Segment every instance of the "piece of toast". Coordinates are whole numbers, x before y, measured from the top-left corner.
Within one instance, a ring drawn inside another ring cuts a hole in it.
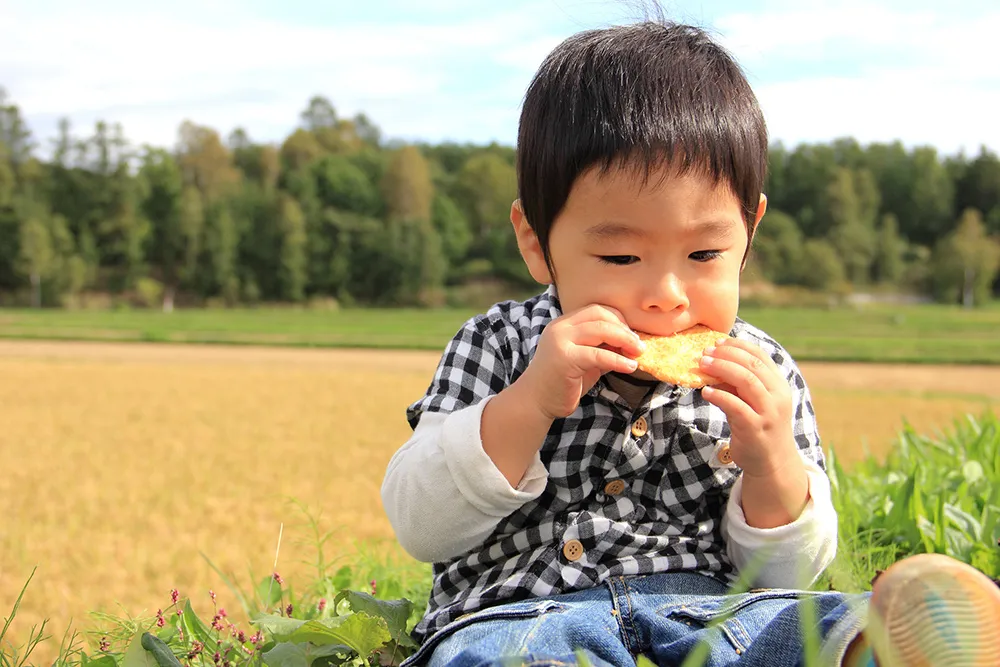
[[[717,379],[700,370],[700,360],[706,348],[714,346],[720,339],[729,338],[728,334],[718,332],[702,325],[697,325],[686,330],[667,336],[654,336],[640,332],[636,332],[646,345],[645,349],[637,359],[639,369],[664,382],[686,387],[698,388],[717,383]]]

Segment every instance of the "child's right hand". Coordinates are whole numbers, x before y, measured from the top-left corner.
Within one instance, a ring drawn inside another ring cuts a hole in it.
[[[535,403],[547,418],[554,419],[567,417],[575,411],[581,398],[592,388],[602,374],[609,372],[633,373],[636,369],[636,361],[631,357],[641,354],[643,344],[638,337],[627,325],[621,313],[610,307],[594,304],[564,315],[550,322],[545,328],[533,358],[522,377]]]

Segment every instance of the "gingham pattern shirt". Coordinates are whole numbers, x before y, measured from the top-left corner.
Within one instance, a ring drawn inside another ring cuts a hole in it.
[[[549,476],[543,494],[503,518],[481,546],[452,560],[433,564],[433,586],[425,615],[413,633],[421,642],[460,616],[499,603],[593,587],[611,576],[689,570],[732,582],[736,577],[720,527],[730,490],[741,470],[733,464],[719,465],[716,455],[720,441],[731,435],[725,414],[702,398],[701,392],[661,383],[634,409],[602,379],[584,396],[574,414],[554,422],[539,453]],[[546,325],[562,313],[552,287],[526,302],[506,301],[469,320],[448,344],[426,395],[407,409],[409,425],[415,429],[423,412],[453,412],[473,405],[511,385],[527,368]],[[804,455],[826,470],[814,413],[804,379],[786,350],[760,330],[738,318],[730,335],[755,343],[769,354],[789,381],[794,401],[794,436]],[[563,554],[563,545],[575,539],[583,545],[583,555],[573,562]],[[604,492],[608,480],[625,481],[625,490],[615,496]],[[636,438],[631,427],[642,416],[648,432]]]

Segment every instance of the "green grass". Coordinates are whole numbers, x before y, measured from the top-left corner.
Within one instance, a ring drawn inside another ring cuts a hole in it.
[[[157,617],[123,619],[101,614],[88,648],[78,633],[64,635],[55,665],[99,667],[153,667],[152,653],[144,654],[141,645],[172,653],[194,665],[212,665],[212,653],[230,647],[232,665],[279,664],[288,667],[308,667],[314,657],[327,656],[323,664],[359,665],[358,656],[381,649],[383,659],[394,665],[415,648],[406,635],[421,615],[430,586],[430,567],[414,562],[394,562],[379,550],[364,552],[354,563],[334,569],[323,554],[335,549],[331,532],[323,533],[310,516],[316,547],[316,578],[299,592],[267,575],[247,591],[233,585],[233,578],[220,574],[241,600],[253,627],[244,627],[246,637],[261,629],[264,639],[256,643],[228,630],[229,620],[216,615],[217,630],[195,615],[184,597],[163,608],[167,622],[157,625]],[[868,590],[875,574],[905,556],[925,552],[942,553],[972,564],[992,578],[1000,576],[1000,419],[988,413],[956,422],[950,431],[933,438],[904,429],[886,461],[868,459],[847,475],[831,454],[829,469],[833,498],[839,517],[839,550],[837,558],[814,588],[856,592]],[[39,641],[55,641],[42,628],[33,630],[26,647],[3,646],[3,636],[17,612],[20,596],[0,633],[0,667],[27,665],[31,650]],[[691,653],[684,665],[702,665],[703,649]],[[806,628],[807,646],[820,646],[814,630]],[[158,638],[142,638],[144,632],[154,633]],[[344,658],[332,657],[338,650]]]
[[[476,311],[448,309],[348,309],[329,311],[285,308],[221,310],[189,310],[166,314],[155,311],[58,311],[0,310],[0,338],[271,345],[319,347],[354,347],[441,350],[462,323]],[[831,361],[874,361],[908,363],[1000,364],[1000,348],[996,333],[1000,328],[1000,308],[965,311],[956,307],[923,305],[831,309],[809,308],[743,308],[741,316],[779,340],[798,360]]]

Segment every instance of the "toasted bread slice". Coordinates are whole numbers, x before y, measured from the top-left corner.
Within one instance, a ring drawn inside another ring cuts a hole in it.
[[[667,336],[654,336],[640,332],[636,332],[646,345],[645,349],[637,359],[639,369],[664,382],[686,387],[700,388],[719,381],[700,370],[700,360],[705,349],[714,346],[720,339],[729,338],[728,334],[718,332],[702,325],[697,325],[686,330]]]

